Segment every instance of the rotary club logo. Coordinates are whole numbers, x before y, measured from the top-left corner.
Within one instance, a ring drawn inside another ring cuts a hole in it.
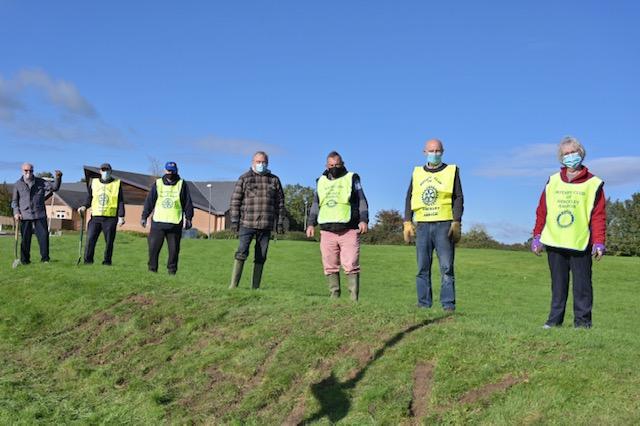
[[[162,207],[166,209],[170,209],[173,208],[174,204],[174,201],[170,198],[164,198],[161,205],[162,205]]]
[[[568,210],[565,210],[558,214],[556,221],[557,220],[558,227],[565,228],[566,228],[570,226],[574,223],[575,219],[574,215]]]
[[[423,191],[422,196],[422,200],[425,205],[433,205],[436,201],[438,194],[438,193],[435,187],[431,186],[429,186]]]
[[[99,205],[103,207],[107,205],[109,201],[109,196],[105,193],[103,193],[98,196],[98,201]]]

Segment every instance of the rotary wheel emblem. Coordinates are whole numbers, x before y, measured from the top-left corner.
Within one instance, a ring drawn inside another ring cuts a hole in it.
[[[574,223],[575,217],[570,211],[566,210],[557,215],[557,224],[562,228],[566,228],[570,226]]]
[[[327,200],[326,206],[331,208],[336,206],[337,204],[338,203],[334,200],[329,200],[328,202]]]
[[[107,205],[109,201],[109,197],[107,194],[103,193],[98,196],[98,202],[100,206],[105,206]]]
[[[173,207],[174,203],[172,199],[170,198],[165,198],[162,202],[162,207],[166,209],[170,209]]]
[[[438,194],[438,193],[435,187],[431,186],[430,186],[426,188],[422,194],[422,200],[425,205],[433,205],[436,201]]]

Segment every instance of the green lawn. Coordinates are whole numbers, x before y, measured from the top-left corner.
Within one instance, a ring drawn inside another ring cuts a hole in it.
[[[594,266],[594,329],[573,330],[570,301],[564,328],[542,330],[551,297],[547,261],[524,252],[463,249],[457,251],[457,313],[446,316],[440,307],[424,311],[415,308],[415,253],[412,247],[362,246],[361,302],[353,305],[347,298],[328,300],[317,243],[285,241],[272,242],[261,291],[250,291],[251,268],[246,268],[239,290],[227,290],[236,242],[221,240],[183,240],[178,276],[146,272],[146,239],[120,233],[116,242],[113,267],[77,266],[77,236],[51,238],[51,264],[35,263],[12,270],[13,239],[0,237],[0,423],[42,423],[221,424],[341,423],[348,424],[638,424],[640,420],[640,342],[637,325],[639,259],[607,257]],[[102,243],[98,245],[96,260],[101,260]]]

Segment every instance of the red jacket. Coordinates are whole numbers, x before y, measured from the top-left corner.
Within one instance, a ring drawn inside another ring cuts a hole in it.
[[[605,245],[606,237],[606,201],[602,184],[598,190],[591,215],[590,228],[591,233],[590,242],[592,244],[600,243]],[[545,225],[547,213],[546,198],[545,190],[543,189],[536,212],[536,222],[533,231],[533,236],[540,236]],[[566,167],[561,167],[560,175],[563,182],[568,183],[582,183],[595,176],[589,172],[588,168],[583,166],[578,175],[570,182],[567,180],[567,171]]]

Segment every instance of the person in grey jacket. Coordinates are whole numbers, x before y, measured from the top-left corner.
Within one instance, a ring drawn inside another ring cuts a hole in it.
[[[20,258],[22,264],[30,264],[30,254],[31,240],[34,230],[39,243],[41,262],[49,262],[49,234],[45,204],[46,197],[60,188],[62,173],[59,169],[55,171],[55,180],[51,182],[34,176],[34,166],[26,162],[22,166],[22,176],[15,184],[13,189],[12,206],[15,220],[20,223],[21,239],[21,249]]]

